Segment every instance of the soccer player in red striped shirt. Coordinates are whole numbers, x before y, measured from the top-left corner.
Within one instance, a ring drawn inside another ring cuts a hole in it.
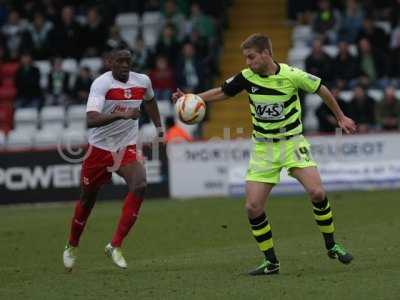
[[[125,198],[120,218],[115,232],[110,242],[105,246],[105,252],[119,268],[126,268],[127,264],[121,252],[121,246],[124,239],[136,221],[143,199],[146,186],[146,178],[145,169],[137,152],[136,146],[139,130],[138,119],[140,115],[139,107],[142,103],[150,118],[156,127],[160,138],[163,136],[159,113],[150,79],[146,75],[130,71],[132,59],[131,53],[127,50],[117,50],[112,53],[111,71],[104,73],[93,82],[87,102],[87,119],[89,148],[90,154],[83,160],[81,175],[81,195],[76,204],[68,242],[63,253],[63,261],[66,269],[71,271],[76,261],[79,241],[91,211],[96,201],[96,197],[101,186],[111,180],[112,171],[124,178],[129,190]]]

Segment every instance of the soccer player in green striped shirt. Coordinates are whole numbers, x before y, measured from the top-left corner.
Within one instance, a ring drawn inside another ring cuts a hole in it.
[[[312,203],[315,220],[323,236],[329,258],[335,258],[347,265],[354,257],[334,240],[334,226],[331,208],[321,181],[320,175],[316,164],[310,154],[310,145],[302,134],[303,130],[301,119],[301,107],[299,99],[299,88],[309,93],[317,93],[335,115],[339,127],[347,133],[352,133],[356,131],[356,125],[350,118],[346,117],[327,87],[321,83],[321,79],[296,68],[274,61],[272,55],[272,46],[270,38],[261,34],[253,34],[242,43],[241,48],[248,67],[233,77],[225,81],[221,87],[213,88],[198,95],[207,102],[226,99],[235,95],[244,90],[248,93],[253,126],[253,132],[252,137],[254,144],[246,177],[246,207],[252,233],[265,257],[261,265],[248,273],[252,275],[275,274],[279,272],[280,265],[275,253],[271,228],[264,210],[266,202],[274,185],[278,184],[280,179],[280,171],[284,168],[303,185],[309,196]],[[173,101],[184,95],[182,91],[178,90],[172,96]]]

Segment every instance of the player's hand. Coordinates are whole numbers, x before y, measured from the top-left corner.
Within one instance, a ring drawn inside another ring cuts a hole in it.
[[[345,116],[342,117],[338,119],[338,123],[339,127],[345,131],[345,133],[349,134],[354,133],[357,131],[357,127],[354,121],[351,119]]]
[[[135,109],[130,109],[124,112],[120,112],[120,116],[121,118],[126,120],[131,119],[137,120],[140,116],[140,110],[137,108],[133,108]]]
[[[181,97],[185,95],[185,93],[183,93],[179,88],[176,90],[177,91],[173,93],[171,97],[173,103],[174,103]]]
[[[162,127],[156,127],[157,137],[158,141],[163,142],[164,142],[164,131]]]

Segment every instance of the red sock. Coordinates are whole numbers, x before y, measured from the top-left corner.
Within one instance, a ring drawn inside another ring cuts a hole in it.
[[[81,201],[79,200],[78,200],[75,207],[74,215],[72,219],[71,226],[71,230],[69,240],[69,244],[74,247],[78,246],[80,237],[85,227],[88,218],[93,207],[87,208],[83,206]]]
[[[130,192],[129,191],[124,201],[124,204],[122,209],[122,213],[115,233],[114,234],[111,244],[114,247],[120,247],[123,241],[123,240],[130,230],[135,223],[144,197],[139,197]]]

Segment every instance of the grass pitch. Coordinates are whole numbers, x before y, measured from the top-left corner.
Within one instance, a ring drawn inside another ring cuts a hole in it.
[[[97,203],[81,242],[77,267],[70,273],[64,273],[61,257],[68,233],[73,204],[34,206],[0,206],[0,300],[25,299],[75,299],[304,299],[400,299],[400,245],[399,230],[400,192],[385,192],[335,193],[330,194],[337,231],[336,237],[353,253],[355,259],[351,265],[346,266],[328,258],[320,235],[313,219],[311,207],[305,196],[297,197],[272,198],[268,205],[268,213],[272,228],[277,253],[281,263],[280,275],[253,277],[247,276],[245,272],[256,266],[262,258],[251,235],[243,207],[243,200],[233,199],[205,199],[189,201],[145,201],[140,218],[124,245],[124,253],[129,265],[128,270],[118,270],[102,252],[113,232],[120,212],[121,201],[114,201]]]

